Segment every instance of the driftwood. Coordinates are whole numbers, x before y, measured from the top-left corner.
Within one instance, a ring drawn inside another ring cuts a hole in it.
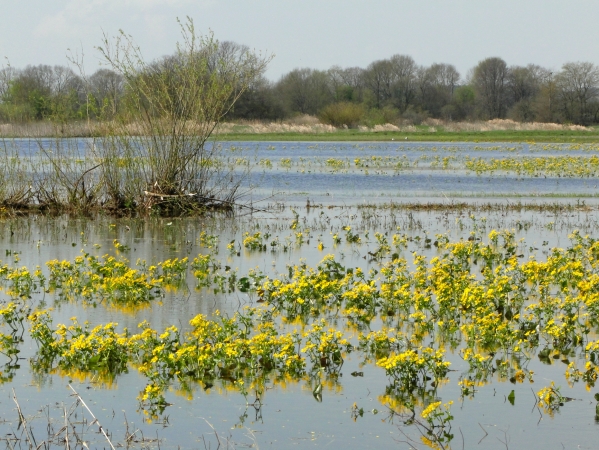
[[[169,199],[182,199],[188,197],[193,197],[206,202],[207,206],[209,206],[209,202],[213,202],[218,203],[223,206],[231,208],[235,206],[248,209],[254,212],[269,212],[265,209],[257,208],[253,206],[249,205],[242,204],[227,200],[221,200],[214,197],[204,197],[200,196],[196,193],[178,194],[164,194],[147,191],[144,191],[144,195],[148,197],[156,198],[160,198],[160,200]]]
[[[146,196],[158,197],[163,198],[180,198],[196,196],[197,195],[196,193],[182,194],[167,194],[155,193],[148,191],[143,191]],[[200,197],[198,198],[202,198],[204,197]]]

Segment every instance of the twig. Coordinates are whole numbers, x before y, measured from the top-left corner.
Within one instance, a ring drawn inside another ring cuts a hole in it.
[[[30,446],[31,447],[35,447],[37,446],[33,437],[34,436],[31,436],[27,427],[27,421],[22,413],[20,406],[17,401],[16,394],[13,387],[13,400],[16,404],[20,422],[20,424],[23,424],[23,428]]]
[[[68,424],[67,413],[66,409],[63,404],[64,417],[65,421],[65,437],[66,435],[65,441],[65,445],[67,450],[70,450],[69,436],[68,431]]]
[[[217,450],[221,447],[221,443],[220,439],[216,430],[211,423],[204,418],[203,420],[206,422],[213,431],[218,443]]]
[[[7,445],[9,446],[11,450],[14,450],[14,448],[11,443],[10,440],[10,438],[6,438]],[[14,437],[14,434],[13,435]]]
[[[485,434],[486,435],[482,437],[481,440],[480,439],[478,443],[479,445],[482,441],[483,440],[488,436],[488,431],[487,433],[485,429],[484,429],[480,423],[478,423],[479,427],[482,429]]]
[[[112,450],[116,450],[115,449],[104,429],[98,420],[83,400],[70,384],[68,386],[73,392],[84,407],[85,407],[92,417],[94,419],[90,426],[97,422],[98,425],[100,430],[106,439],[112,449]]]
[[[196,193],[182,194],[178,195],[168,194],[155,193],[147,191],[143,191],[146,196],[158,197],[163,198],[182,198],[195,196],[197,195]],[[224,203],[231,203],[221,200],[215,199],[211,199],[209,200],[218,201]],[[207,198],[201,197],[198,198],[206,199]]]
[[[539,407],[538,406],[538,399],[536,394],[532,388],[531,389],[531,390],[535,399],[535,404],[533,405],[533,409],[536,407],[540,415],[539,421],[538,421],[537,425],[539,424],[543,417],[542,413]],[[532,410],[531,411],[532,413]]]
[[[497,437],[498,440],[505,445],[506,449],[507,450],[509,450],[508,444],[509,440],[508,438],[507,431],[505,430],[500,430],[504,432],[505,442],[500,439]]]

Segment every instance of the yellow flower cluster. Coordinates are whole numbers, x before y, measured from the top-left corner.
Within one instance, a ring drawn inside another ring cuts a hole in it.
[[[80,298],[90,302],[97,302],[105,300],[111,303],[124,305],[141,304],[148,302],[154,297],[153,290],[161,287],[163,280],[159,277],[154,279],[155,266],[151,267],[153,273],[145,273],[140,270],[129,267],[129,262],[125,259],[117,259],[112,256],[106,255],[100,258],[84,253],[84,255],[76,258],[74,262],[53,260],[47,262],[46,264],[50,272],[49,285],[51,289],[58,292],[59,297],[72,301]]]
[[[374,234],[376,251],[371,253],[370,271],[344,266],[329,254],[314,268],[301,261],[288,267],[287,273],[270,279],[257,270],[234,282],[247,291],[255,291],[264,302],[259,309],[252,309],[229,318],[218,315],[212,319],[200,315],[190,320],[191,331],[183,334],[175,326],[159,332],[144,323],[136,336],[117,332],[115,323],[93,327],[77,324],[52,326],[49,313],[37,311],[30,314],[30,333],[41,346],[35,361],[40,370],[54,369],[99,372],[106,370],[119,373],[132,361],[153,387],[141,401],[159,403],[164,388],[176,380],[183,390],[197,382],[218,379],[244,389],[274,372],[279,379],[299,379],[313,373],[338,374],[346,355],[357,348],[365,358],[385,371],[390,381],[386,394],[412,400],[409,393],[425,386],[431,379],[435,387],[444,380],[450,367],[442,348],[455,348],[469,370],[461,380],[462,394],[473,395],[475,386],[495,376],[517,383],[533,377],[522,362],[536,355],[543,361],[578,351],[583,361],[567,362],[566,376],[569,382],[583,381],[592,387],[599,375],[599,342],[589,337],[599,321],[599,242],[572,232],[570,247],[549,249],[546,260],[523,259],[523,244],[515,239],[513,231],[490,230],[487,239],[476,232],[470,238],[451,242],[447,236],[436,236],[437,255],[429,259],[415,252],[410,261],[391,252],[405,245],[406,236],[396,235],[388,245],[386,235]],[[214,254],[200,255],[189,263],[186,258],[167,260],[148,267],[141,261],[133,269],[124,258],[90,256],[85,253],[72,261],[48,261],[48,286],[59,298],[143,305],[168,283],[183,281],[190,268],[201,287],[225,282]],[[44,282],[41,270],[0,268],[0,279],[22,294]],[[19,319],[29,314],[22,296],[0,307],[0,319],[5,326],[19,326]],[[361,239],[348,225],[344,229],[351,244]],[[215,243],[207,235],[199,238],[207,248]],[[267,235],[245,235],[262,243]],[[432,239],[424,238],[419,246],[432,245]],[[10,350],[10,334],[2,347]],[[550,401],[550,391],[543,391],[543,399]],[[363,232],[365,245],[372,243]],[[343,321],[344,330],[333,320]]]
[[[476,158],[467,158],[464,163],[465,167],[470,170],[474,171],[478,174],[500,172],[511,172],[520,175],[537,176],[544,175],[566,177],[596,177],[599,173],[599,157],[595,155],[591,156],[554,156],[532,157],[508,158],[494,158],[490,159]]]

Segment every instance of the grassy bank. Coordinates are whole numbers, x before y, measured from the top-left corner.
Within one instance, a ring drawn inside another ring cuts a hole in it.
[[[520,123],[508,120],[498,120],[483,122],[444,122],[432,120],[422,125],[378,125],[373,128],[361,127],[357,129],[345,129],[319,123],[317,118],[309,117],[282,123],[245,122],[241,123],[222,123],[214,135],[222,141],[391,141],[389,140],[424,142],[525,142],[529,141],[553,143],[599,143],[599,126],[589,127],[540,123]],[[0,139],[20,138],[67,137],[105,137],[109,129],[105,124],[97,122],[77,122],[59,125],[49,122],[38,122],[26,124],[8,124],[0,125]],[[136,123],[131,123],[125,127],[131,136],[143,134]]]
[[[386,141],[393,140],[400,141],[404,140],[422,142],[428,141],[443,142],[525,142],[529,141],[555,143],[594,143],[599,142],[599,129],[595,128],[591,131],[572,131],[566,130],[544,131],[513,130],[489,131],[475,131],[471,132],[461,131],[456,132],[441,131],[431,132],[427,130],[409,131],[381,131],[337,130],[332,132],[320,133],[291,132],[275,133],[222,133],[218,135],[219,140],[228,141]]]

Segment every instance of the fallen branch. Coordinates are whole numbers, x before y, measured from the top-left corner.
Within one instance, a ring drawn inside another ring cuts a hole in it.
[[[166,194],[156,193],[144,190],[144,195],[148,197],[160,198],[162,200],[171,198],[178,198],[195,197],[200,200],[207,202],[214,202],[231,207],[236,206],[242,208],[246,208],[251,210],[254,212],[258,211],[263,212],[268,212],[267,210],[254,207],[238,203],[228,200],[221,200],[214,197],[209,197],[197,196],[197,193],[177,194]]]
[[[161,199],[166,198],[181,198],[195,196],[197,195],[197,193],[179,194],[167,194],[155,193],[148,191],[143,191],[146,196],[160,197]],[[207,199],[208,198],[198,197],[203,199]],[[209,199],[211,200],[215,200],[217,199]],[[224,202],[226,201],[222,201],[220,202]]]

